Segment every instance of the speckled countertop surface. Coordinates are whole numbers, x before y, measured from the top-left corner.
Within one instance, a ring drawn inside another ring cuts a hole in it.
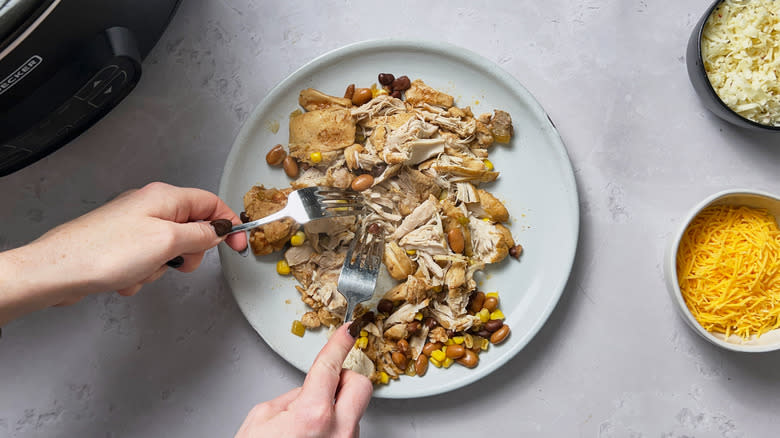
[[[711,193],[735,186],[780,192],[780,137],[746,132],[716,119],[698,102],[686,75],[683,52],[691,29],[709,1],[581,1],[425,2],[397,1],[384,5],[355,1],[292,2],[232,0],[192,0],[184,2],[166,33],[144,63],[144,76],[135,91],[100,123],[57,153],[0,181],[0,250],[15,247],[129,189],[155,180],[216,190],[224,161],[243,120],[273,86],[304,63],[329,50],[359,40],[392,37],[444,40],[481,53],[517,77],[540,101],[560,130],[575,169],[581,203],[581,234],[575,267],[562,299],[544,328],[525,349],[497,372],[468,387],[444,395],[407,401],[373,400],[361,424],[363,436],[465,436],[466,432],[489,432],[492,436],[681,437],[759,437],[776,435],[780,422],[780,354],[743,355],[720,350],[695,335],[676,314],[664,286],[661,263],[665,241],[687,209]],[[39,312],[7,325],[0,341],[0,437],[232,436],[253,404],[274,397],[301,383],[304,376],[270,350],[245,321],[222,277],[217,251],[210,251],[197,273],[171,273],[130,300],[110,293],[91,297],[78,305]]]

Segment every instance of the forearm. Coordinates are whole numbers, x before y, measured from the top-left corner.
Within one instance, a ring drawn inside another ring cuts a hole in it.
[[[74,273],[61,270],[61,263],[54,259],[53,254],[46,255],[34,242],[25,246],[0,253],[0,327],[17,318],[29,313],[59,304],[73,295],[81,288],[86,287],[85,280]]]

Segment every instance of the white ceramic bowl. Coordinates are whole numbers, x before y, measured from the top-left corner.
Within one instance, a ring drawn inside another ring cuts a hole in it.
[[[676,259],[680,241],[689,224],[701,210],[711,205],[741,205],[758,208],[767,209],[780,223],[780,196],[761,191],[745,189],[732,189],[713,194],[691,209],[670,239],[664,259],[664,272],[668,291],[681,316],[692,329],[701,336],[716,345],[726,349],[741,352],[766,352],[780,349],[780,328],[766,333],[757,338],[753,337],[745,340],[735,335],[731,335],[727,338],[722,334],[709,332],[700,325],[688,308],[682,296],[677,277],[676,266]]]

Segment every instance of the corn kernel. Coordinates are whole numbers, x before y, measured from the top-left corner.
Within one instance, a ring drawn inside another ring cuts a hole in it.
[[[278,274],[283,275],[289,275],[290,273],[290,267],[286,260],[282,259],[277,262],[276,266],[276,270]]]
[[[509,143],[510,139],[511,141],[511,136],[509,135],[494,135],[494,140],[498,143],[504,144]]]
[[[488,349],[490,344],[489,340],[485,338],[483,338],[481,342],[480,349],[484,351]]]
[[[368,332],[365,330],[361,330],[359,334],[360,337],[366,337],[368,336]]]
[[[442,363],[442,367],[447,368],[449,368],[454,362],[455,361],[451,358],[445,358],[444,362],[443,360]]]
[[[486,294],[486,298],[487,297],[499,298],[498,292],[490,292]]]
[[[486,323],[490,318],[490,312],[485,308],[484,308],[479,311],[477,315],[479,316],[480,320],[482,323]]]
[[[450,338],[445,341],[445,345],[447,346],[452,345],[456,342],[452,341],[454,340]]]
[[[505,317],[503,313],[500,309],[498,309],[496,310],[490,314],[490,320],[501,320],[505,319]]]
[[[292,246],[301,246],[305,241],[305,233],[302,231],[298,231],[290,238],[290,242]]]
[[[305,328],[301,321],[297,320],[294,320],[292,324],[291,333],[297,336],[302,337],[304,336],[305,332]]]
[[[322,156],[321,152],[312,152],[310,155],[310,160],[314,163],[318,163],[322,161]]]
[[[421,321],[423,318],[423,314],[421,312],[417,312],[414,317],[415,320]]]
[[[380,371],[380,382],[383,384],[388,384],[389,382],[389,376],[386,372],[382,371],[381,373]]]
[[[429,358],[430,363],[437,367],[438,368],[440,368],[442,365],[441,361],[440,361],[436,359],[433,356]]]
[[[482,161],[488,171],[492,171],[494,169],[494,165],[493,164],[490,160],[486,159]]]
[[[462,336],[456,336],[451,339],[454,343],[459,345],[464,343],[465,338]]]
[[[406,253],[409,255],[414,255],[416,254],[416,250],[412,249],[408,250],[406,250]]]
[[[472,335],[467,333],[464,337],[464,345],[469,349],[473,348],[474,344],[474,339]]]
[[[465,225],[469,223],[469,219],[465,216],[460,216],[458,217],[458,221],[461,225]]]
[[[444,351],[440,350],[436,350],[431,353],[431,358],[435,359],[440,362],[441,362],[446,358],[446,354]]]
[[[373,83],[370,88],[370,90],[372,94],[372,98],[373,98],[377,97],[378,93],[378,89],[377,88],[376,83]]]
[[[367,347],[368,343],[368,338],[366,337],[359,337],[357,341],[356,342],[356,346],[360,349],[364,349]]]
[[[375,97],[385,95],[389,95],[389,93],[386,89],[382,88],[377,90],[375,96],[372,90],[372,97]]]
[[[445,345],[441,347],[440,351],[444,353],[446,356],[447,346],[448,345]]]
[[[482,220],[486,222],[490,222],[490,218],[488,217],[483,217]]]

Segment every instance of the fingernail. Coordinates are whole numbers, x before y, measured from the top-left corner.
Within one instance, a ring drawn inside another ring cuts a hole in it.
[[[227,219],[216,219],[218,220],[211,221],[210,224],[214,229],[218,237],[222,237],[229,233],[233,226],[232,222]]]
[[[247,247],[240,251],[237,251],[239,255],[240,255],[243,257],[247,257],[249,253],[249,245],[247,245]]]
[[[175,269],[179,268],[183,265],[184,261],[184,259],[182,256],[178,256],[174,258],[169,261],[165,264]]]

